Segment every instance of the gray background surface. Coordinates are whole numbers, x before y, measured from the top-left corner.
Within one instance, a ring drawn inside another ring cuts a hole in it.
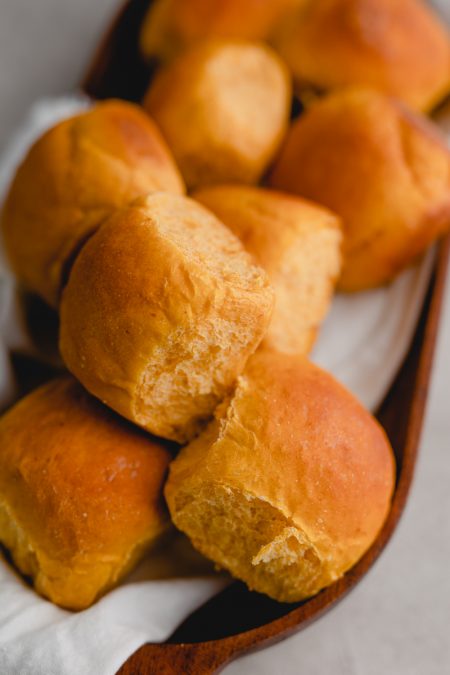
[[[450,293],[447,293],[446,308],[440,338],[434,380],[416,480],[405,515],[391,544],[374,569],[351,595],[323,619],[296,636],[274,647],[239,660],[225,670],[227,675],[390,675],[444,675],[450,672],[450,389]],[[118,0],[0,0],[0,149],[32,101],[43,95],[70,91],[77,82],[103,28],[118,4]],[[450,16],[450,0],[441,0],[444,11]]]

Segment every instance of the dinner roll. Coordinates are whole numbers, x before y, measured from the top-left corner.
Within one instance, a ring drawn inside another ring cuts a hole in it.
[[[240,239],[259,265],[266,270],[275,291],[276,301],[271,323],[264,344],[287,353],[308,353],[314,344],[320,325],[328,310],[341,263],[341,235],[339,219],[326,209],[296,197],[273,191],[244,186],[229,185],[206,188],[195,193],[194,197],[216,214]]]
[[[139,107],[122,101],[113,100],[97,104],[91,109],[56,125],[34,144],[16,174],[3,210],[2,227],[7,253],[15,273],[26,288],[40,295],[53,306],[57,306],[65,269],[81,244],[111,211],[125,205],[138,196],[155,190],[182,193],[184,189],[181,178],[170,153],[157,127]]]
[[[233,385],[251,353],[255,351],[267,331],[273,304],[273,293],[265,273],[255,266],[237,238],[203,206],[187,198],[156,192],[112,216],[87,243],[76,260],[62,298],[61,309],[60,349],[67,367],[91,392],[121,414],[159,436],[183,442],[195,435]]]
[[[318,102],[293,124],[270,179],[272,187],[295,193],[324,204],[342,217],[344,230],[344,261],[340,287],[350,292],[377,286],[390,280],[450,227],[450,154],[444,141],[430,122],[387,97],[372,90],[351,89],[336,93]]]
[[[291,69],[299,95],[307,89],[322,91],[349,85],[370,86],[402,99],[412,107],[421,110],[429,110],[450,91],[450,36],[427,2],[420,0],[318,0],[304,0],[300,10],[286,22],[275,41],[279,50]]]
[[[60,606],[75,610],[86,608],[117,583],[154,544],[170,524],[162,498],[162,488],[170,457],[169,453],[161,444],[115,415],[90,396],[72,378],[66,377],[48,383],[27,396],[0,419],[0,540],[10,551],[16,565],[23,574],[32,578],[37,591]]]
[[[279,146],[286,130],[290,111],[291,89],[287,70],[277,55],[268,47],[262,44],[240,41],[208,41],[195,46],[157,74],[150,86],[143,105],[158,123],[179,165],[189,189],[230,181],[245,183],[256,183],[264,172]]]
[[[221,38],[264,39],[270,34],[281,17],[289,10],[305,0],[235,0],[162,0],[156,0],[151,3],[143,24],[140,35],[140,52],[148,59],[156,58],[167,60],[195,42],[207,38],[217,37]]]
[[[382,429],[366,410],[330,375],[308,362],[305,357],[284,355],[262,350],[250,359],[229,402],[218,409],[215,419],[200,436],[183,449],[171,465],[165,495],[174,524],[188,535],[196,548],[252,588],[282,602],[299,601],[316,593],[340,577],[360,559],[374,541],[387,516],[394,485],[394,459],[389,443]]]

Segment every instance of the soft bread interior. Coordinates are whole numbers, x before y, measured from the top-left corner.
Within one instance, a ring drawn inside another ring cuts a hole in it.
[[[279,192],[239,185],[223,185],[204,189],[194,193],[194,197],[218,216],[242,242],[247,251],[254,256],[257,263],[267,272],[275,292],[276,301],[271,323],[263,344],[285,353],[307,353],[311,350],[321,323],[328,310],[341,265],[341,231],[339,219],[330,212],[310,202]]]
[[[261,269],[253,264],[237,238],[197,205],[192,213],[186,209],[184,214],[175,208],[171,212],[169,200],[165,200],[163,217],[155,218],[153,226],[158,229],[159,235],[176,250],[176,258],[180,260],[178,286],[179,291],[183,296],[187,318],[183,318],[183,328],[175,327],[171,334],[164,337],[164,346],[154,349],[136,390],[135,407],[135,420],[145,428],[154,428],[156,423],[160,434],[182,442],[196,435],[214,409],[235,383],[229,372],[241,372],[249,354],[255,350],[263,335],[263,325],[269,321],[273,298],[267,277]],[[198,298],[203,293],[205,300]]]
[[[283,253],[279,268],[269,273],[276,293],[276,303],[270,327],[264,342],[265,345],[289,354],[302,353],[306,354],[311,351],[321,324],[329,308],[335,283],[340,271],[341,264],[340,247],[340,232],[333,222],[332,227],[327,221],[326,226],[300,227]]]
[[[332,580],[316,549],[305,533],[268,502],[249,493],[215,482],[203,482],[191,491],[181,490],[176,494],[172,510],[172,516],[177,527],[188,534],[194,546],[203,554],[230,571],[232,575],[245,581],[250,589],[262,592],[279,601],[288,602],[298,601],[315,594]]]
[[[210,418],[211,413],[230,388],[229,377],[230,361],[241,360],[241,370],[246,363],[242,355],[255,339],[257,326],[249,322],[245,325],[237,325],[234,321],[217,318],[205,322],[182,339],[180,334],[175,333],[167,339],[164,349],[157,351],[149,361],[137,390],[135,406],[135,420],[145,428],[152,428],[156,422],[161,433],[164,428],[166,436],[182,442],[195,436]],[[214,369],[206,368],[209,363],[214,363]]]

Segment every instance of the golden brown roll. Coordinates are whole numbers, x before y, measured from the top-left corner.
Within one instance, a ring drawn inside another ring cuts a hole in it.
[[[372,90],[349,89],[337,92],[316,103],[308,112],[293,124],[270,178],[272,187],[295,193],[323,204],[342,217],[344,232],[344,263],[340,286],[344,290],[355,291],[380,285],[390,280],[450,227],[450,154],[445,142],[431,122],[409,111],[399,103]]]
[[[276,39],[276,45],[292,71],[298,92],[310,89],[324,91],[350,85],[369,86],[398,97],[417,110],[429,110],[450,91],[450,35],[426,2],[419,0],[316,0],[305,0],[296,15],[290,17]]]
[[[161,0],[156,0],[151,3],[140,33],[140,50],[146,58],[158,58],[164,60],[172,57],[193,43],[206,38],[237,38],[258,40],[267,38],[284,14],[303,0],[230,0]]]
[[[192,48],[159,72],[151,84],[144,101],[144,106],[154,118],[161,129],[177,161],[187,185],[191,189],[222,182],[256,183],[264,172],[279,146],[286,130],[290,111],[291,89],[287,69],[276,54],[268,47],[261,44],[242,41],[208,41]]]
[[[233,395],[217,412],[215,421],[173,461],[164,491],[174,524],[188,535],[196,548],[250,587],[280,601],[293,602],[311,596],[340,577],[359,560],[375,539],[387,516],[394,485],[394,458],[388,441],[380,426],[345,389],[328,374],[311,364],[303,356],[290,356],[262,350],[250,359]]]
[[[32,578],[37,591],[62,607],[76,610],[85,608],[117,583],[154,544],[170,524],[163,502],[162,491],[170,456],[162,445],[118,417],[90,396],[73,380],[67,377],[48,383],[26,397],[0,419],[0,540],[10,551],[19,571]]]
[[[65,267],[84,240],[112,210],[122,207],[140,195],[159,190],[184,193],[183,183],[170,153],[157,127],[139,107],[122,101],[113,100],[98,104],[90,110],[58,124],[35,143],[19,168],[13,182],[3,210],[2,227],[7,253],[15,273],[27,289],[37,293],[53,306],[57,305]]]
[[[61,302],[60,349],[66,365],[88,390],[121,414],[157,435],[182,442],[193,437],[233,385],[236,378],[263,338],[269,324],[273,303],[273,293],[265,273],[256,266],[237,238],[204,207],[190,199],[156,192],[147,198],[141,198],[128,208],[112,216],[85,245],[74,265]]]
[[[328,210],[302,199],[279,192],[244,186],[229,185],[206,188],[194,194],[194,198],[206,206],[240,238],[245,247],[268,274],[275,293],[276,301],[271,323],[263,344],[287,353],[308,353],[312,348],[320,325],[328,310],[341,263],[341,235],[339,219]]]

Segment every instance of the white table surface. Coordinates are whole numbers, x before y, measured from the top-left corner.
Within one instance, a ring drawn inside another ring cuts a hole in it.
[[[440,335],[432,389],[415,482],[405,514],[390,545],[372,571],[350,596],[323,618],[301,633],[269,649],[240,659],[225,669],[226,675],[445,675],[450,673],[450,351],[450,292],[448,292]],[[78,81],[101,31],[118,4],[118,0],[0,0],[0,149],[31,102],[42,95],[70,91]],[[450,16],[450,0],[441,0],[445,10]],[[14,672],[1,675],[20,675]]]

